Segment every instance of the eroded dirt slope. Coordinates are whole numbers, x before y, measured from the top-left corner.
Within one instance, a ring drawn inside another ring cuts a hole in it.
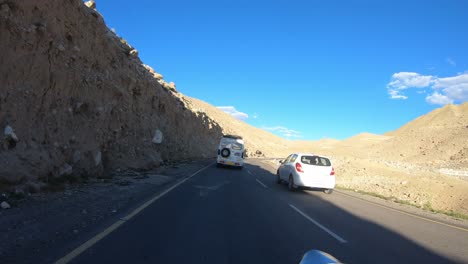
[[[215,157],[218,140],[221,136],[221,127],[206,115],[196,113],[187,108],[175,89],[175,85],[164,82],[162,76],[140,61],[137,51],[124,40],[108,29],[102,17],[93,7],[89,8],[80,0],[52,1],[26,1],[0,0],[0,126],[3,140],[0,149],[0,182],[14,184],[40,179],[50,179],[75,175],[98,175],[107,169],[132,167],[137,168],[146,168],[159,165],[165,160],[206,157]]]

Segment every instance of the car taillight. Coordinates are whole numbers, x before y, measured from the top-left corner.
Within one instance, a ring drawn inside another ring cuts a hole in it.
[[[302,168],[301,164],[300,163],[296,163],[295,168],[296,166],[296,171],[299,172],[303,173],[304,171]]]
[[[332,171],[330,172],[330,176],[334,176],[335,174],[334,168],[332,166]]]

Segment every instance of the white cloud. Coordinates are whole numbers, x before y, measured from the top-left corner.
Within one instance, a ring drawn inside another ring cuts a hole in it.
[[[453,77],[439,78],[437,78],[434,82],[434,88],[442,88],[451,86],[455,86],[459,85],[468,84],[468,73],[464,73]]]
[[[254,119],[258,119],[259,118],[259,114],[255,113],[254,113],[252,117]]]
[[[433,77],[429,75],[427,76],[422,75],[414,72],[401,72],[393,74],[392,79],[388,86],[389,86],[395,89],[401,90],[406,89],[412,87],[425,87],[429,85],[430,84]]]
[[[289,138],[300,138],[302,137],[302,133],[298,131],[286,128],[287,127],[280,126],[276,126],[274,127],[261,127],[264,129],[269,131],[278,133],[279,134],[284,137]]]
[[[442,105],[450,103],[458,102],[462,103],[468,101],[468,73],[463,73],[456,76],[440,78],[439,77],[427,75],[427,76],[412,72],[400,72],[392,75],[392,79],[387,86],[388,93],[392,99],[407,99],[408,97],[402,93],[405,90],[415,88],[430,88],[434,92],[426,97],[426,101],[431,104],[438,104]]]
[[[408,98],[409,97],[400,94],[398,90],[393,90],[391,89],[388,91],[392,99],[403,99],[403,100]]]
[[[400,72],[392,75],[391,81],[387,84],[387,88],[388,92],[392,99],[407,99],[408,97],[401,94],[402,91],[411,88],[423,88],[428,86],[431,84],[433,76],[427,75],[428,76],[423,75],[413,72]]]
[[[452,59],[450,57],[446,59],[446,62],[452,66],[456,66],[456,62]]]
[[[426,101],[430,104],[436,104],[443,105],[451,103],[453,103],[453,100],[452,100],[448,97],[437,92],[434,92],[433,94],[426,97]]]
[[[249,117],[248,114],[239,111],[233,106],[218,106],[217,108],[223,111],[240,120],[244,120],[248,118]]]

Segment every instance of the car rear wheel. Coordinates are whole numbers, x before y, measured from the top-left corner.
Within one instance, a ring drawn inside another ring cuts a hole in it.
[[[333,193],[333,189],[326,189],[325,188],[324,193],[328,194],[332,194]]]
[[[289,177],[288,188],[288,190],[292,192],[295,191],[294,182],[294,180],[291,174]]]

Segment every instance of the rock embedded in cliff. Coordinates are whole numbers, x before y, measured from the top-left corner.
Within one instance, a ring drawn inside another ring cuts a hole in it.
[[[9,209],[12,207],[5,201],[3,201],[0,205],[2,209]]]
[[[155,73],[154,69],[150,66],[145,64],[142,64],[146,70],[147,69],[150,73],[154,74]]]
[[[64,51],[66,50],[63,44],[58,44],[57,48],[58,50],[63,52]]]
[[[95,1],[91,0],[89,1],[88,1],[84,3],[87,7],[92,9],[96,9],[96,5]]]
[[[66,163],[60,168],[59,173],[59,175],[62,176],[68,176],[72,174],[73,172],[73,170],[72,166],[67,163]]]
[[[162,80],[164,78],[162,74],[155,72],[154,71],[153,77],[158,80]]]
[[[153,143],[157,144],[161,144],[163,140],[163,133],[158,129],[157,129],[154,134],[152,141]]]
[[[12,140],[16,143],[20,141],[19,140],[15,133],[14,134],[14,130],[11,126],[7,125],[4,130],[4,135],[7,140]]]
[[[161,82],[160,82],[165,89],[166,87],[166,89],[175,91],[176,90],[176,86],[174,82],[166,83],[168,82],[163,81]]]
[[[8,149],[12,149],[16,147],[16,145],[19,141],[19,140],[11,126],[7,125],[4,130],[4,143],[6,148]]]
[[[176,90],[176,86],[174,82],[170,82],[168,85],[170,89],[175,90]]]
[[[5,18],[5,19],[9,17],[10,17],[10,8],[8,4],[7,3],[3,3],[2,5],[1,3],[0,10],[0,17]]]
[[[77,150],[77,151],[74,152],[73,157],[72,159],[73,163],[78,163],[81,159],[81,152]]]
[[[101,151],[97,151],[94,155],[94,158],[95,166],[99,166],[101,164],[102,160],[102,155]]]
[[[138,50],[134,49],[133,49],[128,53],[132,56],[137,57],[138,55]]]

